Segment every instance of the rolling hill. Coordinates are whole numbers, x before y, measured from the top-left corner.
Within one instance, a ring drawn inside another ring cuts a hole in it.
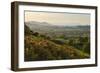
[[[52,38],[50,38],[46,35],[44,35],[36,31],[32,30],[34,28],[30,28],[34,26],[32,26],[27,24],[24,29],[25,29],[25,39],[24,37],[25,42],[24,40],[25,46],[24,45],[25,49],[25,61],[37,61],[52,60],[56,60],[71,59],[82,59],[91,57],[89,56],[90,55],[79,50],[72,46],[70,46],[66,44],[60,44],[55,42],[50,39]],[[43,26],[43,27],[43,29],[47,29],[45,28],[49,27],[47,28],[51,27],[53,26],[51,26]],[[40,26],[37,28],[42,28],[42,27],[42,26]],[[35,27],[39,25],[37,25],[33,27]],[[54,28],[53,29],[57,27],[55,27],[53,25]],[[58,26],[57,28],[59,29]]]
[[[25,22],[26,25],[33,31],[40,32],[38,33],[43,34],[51,37],[55,37],[55,38],[60,36],[61,35],[65,35],[67,37],[77,37],[81,36],[81,37],[85,35],[89,37],[90,35],[90,26],[88,25],[83,25],[75,24],[75,26],[71,25],[73,24],[59,25],[55,25],[45,22],[29,21],[31,22]]]

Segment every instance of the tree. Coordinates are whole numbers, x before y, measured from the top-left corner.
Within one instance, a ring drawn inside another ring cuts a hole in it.
[[[35,36],[39,36],[39,33],[38,32],[34,32],[33,35]]]

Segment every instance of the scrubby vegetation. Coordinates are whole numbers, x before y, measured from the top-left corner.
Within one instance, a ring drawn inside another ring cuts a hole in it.
[[[55,39],[56,38],[52,38],[48,36],[44,35],[34,31],[30,31],[32,30],[27,26],[25,24],[25,36],[24,40],[25,46],[24,45],[25,49],[25,59],[24,57],[25,61],[35,61],[50,60],[54,60],[69,59],[80,59],[89,58],[90,56],[90,42],[89,37],[86,36],[82,37],[66,37],[65,39],[65,36],[59,36],[59,37]]]

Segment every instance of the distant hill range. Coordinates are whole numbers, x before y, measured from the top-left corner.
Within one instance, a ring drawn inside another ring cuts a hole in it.
[[[31,22],[25,22],[25,26],[26,24],[32,31],[39,32],[39,33],[53,37],[56,36],[56,37],[60,35],[65,35],[67,37],[74,37],[86,35],[86,36],[90,36],[90,26],[88,25],[83,25],[75,24],[75,26],[71,25],[73,24],[60,25],[56,25],[55,23],[55,25],[45,22],[29,21]]]

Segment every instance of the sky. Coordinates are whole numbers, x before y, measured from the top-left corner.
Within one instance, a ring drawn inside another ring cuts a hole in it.
[[[90,23],[90,14],[86,14],[74,13],[64,13],[50,12],[37,12],[29,11],[25,11],[25,22],[32,21],[44,22],[51,23],[53,25],[68,25],[66,24],[74,25],[78,25],[76,24],[81,25],[89,25]]]

